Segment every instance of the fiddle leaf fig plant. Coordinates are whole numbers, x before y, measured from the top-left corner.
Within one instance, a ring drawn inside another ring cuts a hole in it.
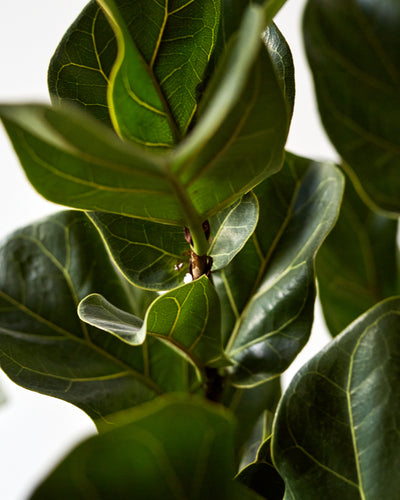
[[[91,0],[63,37],[51,61],[48,76],[51,104],[0,104],[0,117],[30,182],[46,199],[70,208],[15,231],[0,245],[0,365],[9,378],[23,387],[73,403],[93,420],[99,433],[75,448],[34,492],[32,498],[115,498],[319,500],[323,499],[396,499],[400,486],[397,472],[400,456],[398,433],[400,306],[400,283],[396,218],[399,212],[399,138],[400,10],[397,1],[309,0],[305,13],[304,33],[322,119],[343,161],[340,165],[299,157],[285,150],[295,98],[294,67],[289,47],[273,20],[283,0]],[[326,322],[335,339],[300,370],[282,396],[280,377],[308,342],[313,322],[318,280]]]

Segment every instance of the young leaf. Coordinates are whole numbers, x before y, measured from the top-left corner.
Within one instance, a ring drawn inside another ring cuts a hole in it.
[[[360,199],[349,181],[346,185],[345,193],[338,221],[320,250],[317,259],[317,272],[321,301],[325,319],[331,334],[335,336],[360,315],[378,302],[386,298],[400,293],[400,270],[398,264],[398,251],[396,242],[397,228],[397,221],[385,218],[371,211]]]
[[[111,71],[117,56],[117,46],[114,34],[101,8],[95,0],[91,0],[63,37],[50,63],[48,74],[48,82],[50,94],[53,103],[66,102],[72,102],[112,128],[111,120],[107,98],[107,92]]]
[[[263,443],[258,452],[256,460],[240,471],[236,478],[240,482],[259,494],[264,498],[268,500],[282,500],[285,492],[285,485],[283,480],[277,471],[273,463],[271,453],[271,444],[272,436],[269,436]]]
[[[101,435],[90,438],[77,447],[55,470],[33,494],[32,500],[56,497],[62,499],[87,499],[89,495],[108,500],[119,498],[134,498],[138,500],[159,499],[171,500],[182,499],[192,500],[205,499],[255,500],[259,497],[239,484],[232,481],[234,471],[233,448],[234,423],[229,413],[202,401],[167,397],[138,408],[126,417],[128,423]]]
[[[157,339],[151,338],[143,346],[131,347],[112,336],[81,322],[76,313],[79,301],[93,291],[112,297],[118,307],[130,310],[129,300],[96,231],[83,213],[70,211],[57,214],[40,222],[16,231],[3,244],[0,251],[0,361],[2,369],[13,381],[26,388],[59,398],[74,404],[82,409],[97,422],[111,413],[133,406],[168,391],[186,390],[189,365],[173,351]]]
[[[184,231],[183,227],[168,225],[101,212],[88,212],[88,215],[100,233],[113,260],[127,279],[138,286],[148,289],[159,290],[166,290],[183,284],[183,280],[189,269],[190,247],[184,237]]]
[[[399,116],[400,100],[399,88],[400,82],[400,44],[398,35],[400,24],[400,8],[397,0],[348,2],[348,0],[309,0],[304,19],[304,33],[307,52],[314,78],[320,113],[325,127],[333,143],[345,162],[344,166],[362,196],[375,209],[382,209],[392,214],[400,214],[400,179],[398,169],[400,158],[400,120]]]
[[[139,345],[143,343],[145,339],[145,332],[141,329],[143,322],[141,319],[128,312],[116,307],[99,294],[93,293],[84,298],[78,305],[78,314],[81,320],[88,324],[114,335],[120,339],[131,345]]]
[[[227,353],[235,363],[232,372],[235,385],[250,386],[272,378],[285,370],[307,341],[312,325],[315,294],[314,273],[314,259],[317,251],[337,219],[343,188],[343,177],[334,165],[318,164],[288,154],[284,170],[258,186],[255,192],[260,204],[260,216],[257,228],[251,239],[230,265],[215,275],[215,283],[221,299],[222,309],[223,336]]]
[[[258,220],[258,202],[256,197],[253,193],[249,193],[236,203],[224,210],[218,213],[210,219],[211,237],[212,241],[208,253],[213,259],[212,271],[216,271],[226,266],[243,247],[254,231]]]
[[[355,321],[338,337],[300,369],[284,395],[279,407],[275,422],[273,438],[273,458],[290,494],[288,498],[323,498],[329,500],[344,498],[351,500],[384,498],[394,500],[400,488],[398,469],[400,458],[399,416],[400,412],[399,366],[400,346],[400,298],[396,297],[382,302]]]

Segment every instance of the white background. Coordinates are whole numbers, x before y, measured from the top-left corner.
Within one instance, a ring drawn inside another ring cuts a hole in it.
[[[80,440],[94,432],[94,426],[84,413],[67,403],[21,389],[0,373],[0,385],[8,400],[0,409],[0,499],[5,500],[24,500],[57,461],[67,453]],[[46,77],[48,62],[64,32],[86,4],[86,0],[1,0],[0,35],[0,102],[35,101],[48,102]],[[289,0],[275,20],[291,47],[295,63],[297,93],[294,117],[287,149],[298,154],[318,159],[336,160],[336,155],[323,133],[317,114],[310,75],[306,64],[301,37],[301,17],[305,0]],[[4,132],[0,125],[0,239],[16,228],[60,208],[40,198],[28,183]],[[317,306],[316,320],[310,344],[304,349],[286,375],[286,382],[308,358],[329,340]]]

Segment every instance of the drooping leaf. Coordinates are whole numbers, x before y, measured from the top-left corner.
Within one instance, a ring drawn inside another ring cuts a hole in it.
[[[125,341],[131,345],[139,345],[143,343],[145,339],[145,333],[141,328],[143,324],[143,320],[128,312],[116,307],[99,294],[93,293],[84,298],[78,305],[78,314],[81,320],[88,324],[114,335],[118,338]]]
[[[212,269],[216,271],[226,266],[243,247],[253,232],[257,224],[258,218],[258,203],[257,199],[253,193],[249,193],[233,205],[215,215],[210,221],[211,235],[212,241],[208,253],[213,259]]]
[[[271,453],[271,444],[272,436],[269,436],[259,449],[256,460],[240,471],[240,472],[236,477],[236,479],[260,495],[267,500],[282,500],[285,492],[285,485],[283,480],[277,471],[273,463]]]
[[[172,170],[179,178],[187,191],[199,213],[204,214],[215,213],[255,187],[260,182],[281,168],[288,128],[288,111],[279,78],[276,73],[269,53],[265,48],[259,35],[264,27],[264,20],[262,9],[252,6],[246,12],[239,32],[228,46],[214,74],[199,108],[197,124],[189,136],[175,149]],[[206,192],[213,195],[205,197]]]
[[[400,8],[398,0],[372,1],[324,0],[309,0],[304,19],[304,33],[307,52],[313,74],[321,117],[330,138],[345,162],[345,167],[363,198],[375,208],[382,209],[393,214],[400,214],[400,180],[398,167],[400,159],[400,95],[398,90],[400,83]]]
[[[99,292],[111,298],[119,308],[130,310],[129,300],[96,231],[83,213],[70,211],[61,213],[15,232],[4,242],[0,250],[0,361],[2,369],[13,381],[26,388],[63,399],[81,408],[97,421],[109,414],[135,405],[168,391],[186,390],[188,364],[167,346],[152,337],[143,346],[131,347],[112,336],[81,322],[76,312],[79,301],[92,292]]]
[[[111,71],[117,56],[117,45],[113,31],[100,6],[95,0],[91,0],[65,34],[51,60],[48,73],[48,82],[50,94],[53,102],[72,102],[112,128],[107,92]]]
[[[337,335],[349,324],[368,309],[383,299],[400,293],[400,270],[398,266],[398,251],[396,243],[397,221],[385,218],[370,210],[360,199],[349,181],[346,185],[345,193],[338,221],[320,250],[317,259],[317,272],[321,302],[326,322],[332,335]]]
[[[147,334],[161,338],[166,342],[170,342],[199,368],[204,369],[205,365],[212,366],[225,366],[231,363],[224,356],[221,336],[220,305],[218,296],[213,286],[205,275],[198,279],[165,293],[153,302],[146,315],[144,328],[146,329]]]
[[[100,233],[111,256],[126,278],[133,283],[146,289],[165,290],[176,287],[183,284],[183,280],[189,269],[188,265],[190,257],[190,247],[184,237],[184,231],[183,227],[167,225],[103,212],[89,212],[88,215]]]
[[[231,370],[235,385],[250,386],[272,378],[283,372],[306,343],[311,329],[315,296],[314,259],[317,251],[337,219],[343,188],[343,177],[334,165],[314,163],[288,154],[283,170],[257,187],[255,192],[259,201],[260,215],[256,231],[244,248],[228,266],[213,276],[221,300],[223,337],[227,354],[236,364]]]
[[[201,498],[243,500],[258,499],[251,491],[232,481],[234,472],[233,449],[234,423],[229,413],[199,400],[169,398],[157,399],[151,404],[144,405],[126,416],[127,423],[106,433],[88,439],[71,452],[33,494],[32,500],[51,498],[86,500],[89,495],[108,500],[119,498],[134,498],[138,500],[158,499],[175,500],[179,498],[193,500]]]
[[[275,464],[284,480],[289,493],[288,498],[323,498],[328,500],[341,498],[373,500],[379,498],[396,500],[400,487],[398,469],[400,458],[399,416],[400,412],[399,366],[400,350],[400,298],[396,297],[382,302],[362,316],[325,348],[300,369],[284,394],[276,419],[273,440],[273,455]]]

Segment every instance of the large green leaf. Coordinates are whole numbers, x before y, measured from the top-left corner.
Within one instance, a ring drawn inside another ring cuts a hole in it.
[[[328,500],[342,498],[353,500],[397,499],[400,488],[400,478],[398,472],[400,460],[400,385],[400,297],[385,300],[358,319],[323,350],[302,367],[291,383],[282,399],[275,422],[273,438],[273,459],[286,484],[287,490],[287,499],[322,498]]]
[[[351,184],[347,183],[339,219],[333,230],[324,243],[317,257],[317,272],[321,301],[325,318],[329,329],[332,335],[337,335],[351,322],[368,309],[385,298],[395,295],[400,292],[400,270],[398,266],[398,250],[396,242],[397,226],[397,221],[385,218],[370,210],[360,199]]]
[[[400,151],[400,95],[399,91],[400,79],[400,6],[397,0],[374,1],[358,0],[309,0],[305,14],[304,32],[307,52],[314,78],[320,112],[325,127],[333,143],[345,162],[345,167],[362,196],[375,208],[379,207],[390,213],[400,214],[400,178],[399,173]]]
[[[247,10],[238,34],[233,37],[216,69],[199,108],[197,123],[190,135],[175,149],[172,170],[179,178],[200,214],[216,213],[228,203],[233,201],[281,168],[288,128],[289,113],[283,93],[281,80],[277,75],[269,53],[265,48],[259,35],[264,25],[263,10],[254,6]],[[213,193],[206,198],[203,193]]]
[[[145,0],[127,3],[120,0],[97,0],[109,19],[116,36],[118,47],[118,55],[110,77],[108,92],[108,97],[113,125],[122,136],[140,143],[152,146],[166,146],[171,145],[186,133],[197,107],[198,97],[196,90],[202,79],[212,52],[219,22],[219,3],[214,0],[194,0],[186,3],[179,0],[172,2],[165,0],[158,2]]]
[[[270,435],[263,443],[258,452],[256,460],[240,471],[236,478],[239,481],[258,493],[267,500],[282,500],[285,492],[285,484],[275,467],[272,460],[271,451],[271,444],[272,436]]]
[[[147,154],[132,144],[121,142],[117,136],[98,122],[78,110],[67,107],[50,107],[42,105],[2,105],[0,109],[0,115],[30,181],[43,196],[54,202],[82,209],[101,210],[149,219],[160,220],[172,223],[182,222],[185,217],[170,180],[165,174],[166,162],[159,156]]]
[[[63,399],[80,407],[97,421],[109,414],[135,405],[168,391],[186,390],[188,364],[158,339],[150,338],[143,346],[131,347],[112,336],[82,323],[77,316],[76,309],[80,300],[92,292],[98,292],[112,298],[119,307],[130,310],[127,296],[96,231],[83,213],[70,211],[61,213],[15,232],[5,241],[0,250],[0,366],[12,380],[26,388]]]
[[[76,448],[55,470],[34,493],[32,499],[39,500],[50,498],[85,500],[90,496],[106,500],[132,498],[139,500],[158,499],[172,500],[181,499],[255,500],[259,497],[239,484],[232,481],[234,470],[233,448],[234,424],[231,415],[227,412],[198,400],[188,400],[173,398],[163,398],[137,409],[124,418],[128,423],[101,435],[90,438]]]
[[[314,163],[288,154],[283,170],[257,187],[255,191],[259,201],[260,216],[257,228],[250,240],[229,266],[213,276],[221,299],[223,336],[228,356],[235,361],[232,375],[237,386],[250,386],[272,378],[283,372],[306,343],[311,329],[315,296],[314,259],[317,251],[336,220],[343,190],[343,177],[334,165]]]
[[[174,289],[157,298],[148,309],[144,324],[133,315],[116,307],[99,294],[92,294],[85,298],[79,305],[78,311],[81,319],[96,327],[111,333],[130,345],[139,345],[143,342],[147,334],[160,338],[174,347],[186,358],[190,360],[199,370],[204,370],[206,365],[225,365],[230,363],[224,358],[220,326],[220,310],[219,299],[212,285],[205,275],[201,278]]]
[[[101,8],[95,0],[91,0],[63,37],[50,63],[48,74],[49,91],[53,102],[57,103],[63,101],[72,102],[108,125],[112,127],[107,98],[107,92],[111,71],[117,56],[117,45],[113,31]]]

